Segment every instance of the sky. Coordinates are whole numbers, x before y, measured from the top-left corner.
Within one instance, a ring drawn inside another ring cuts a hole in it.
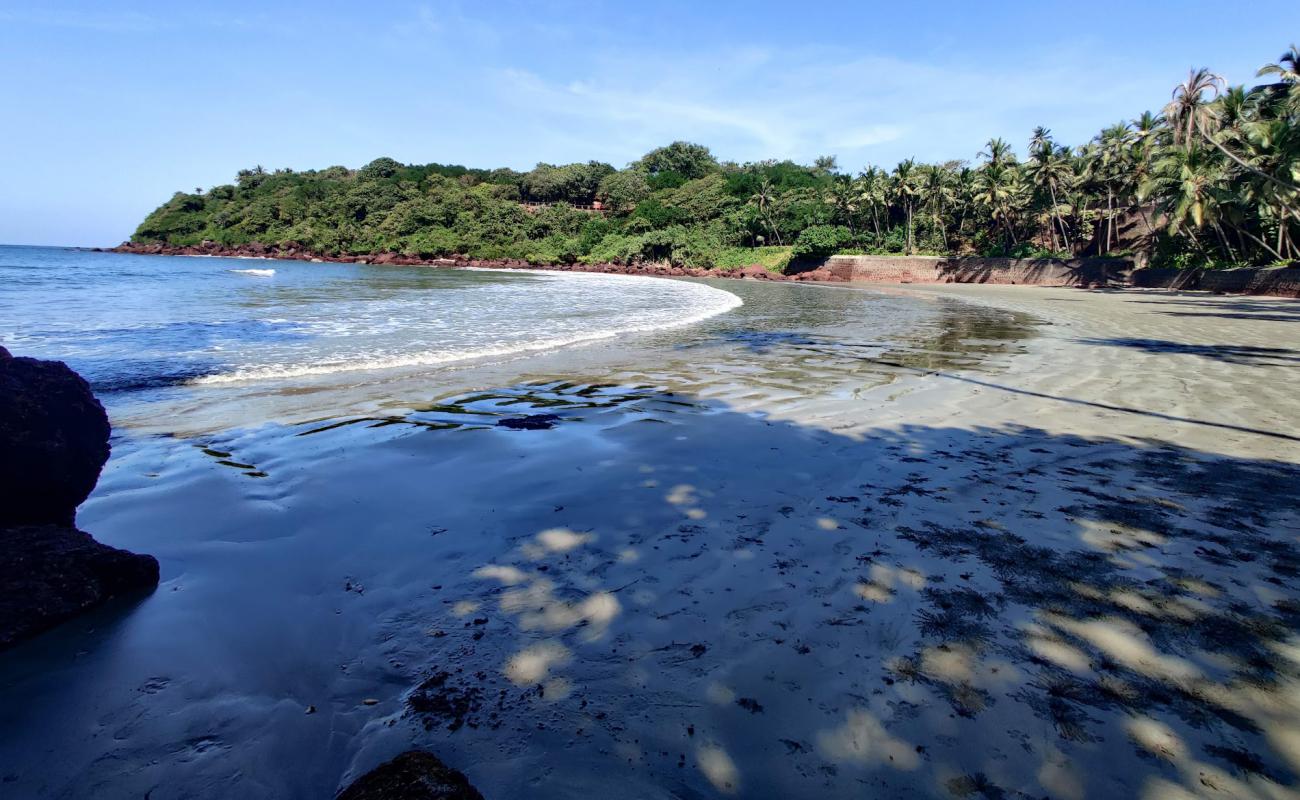
[[[656,146],[683,139],[705,144],[722,160],[811,159],[832,153],[846,172],[914,157],[923,160],[973,159],[989,137],[1002,136],[1022,151],[1033,127],[1044,124],[1062,143],[1081,144],[1105,126],[1161,107],[1190,67],[1208,66],[1234,83],[1251,84],[1257,67],[1275,60],[1300,33],[1300,3],[1143,0],[1074,2],[781,2],[720,0],[415,2],[150,2],[0,0],[0,243],[109,246],[128,238],[141,218],[177,191],[230,183],[240,168],[359,167],[376,158],[514,168],[597,159],[622,167]]]

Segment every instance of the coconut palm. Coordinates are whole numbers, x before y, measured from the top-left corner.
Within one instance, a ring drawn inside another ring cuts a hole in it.
[[[1251,120],[1243,125],[1240,142],[1245,159],[1263,174],[1293,180],[1300,180],[1300,128],[1284,119]],[[1297,193],[1280,184],[1287,181],[1262,181],[1251,173],[1242,177],[1247,179],[1238,182],[1242,199],[1258,205],[1256,218],[1270,222],[1275,228],[1275,243],[1272,248],[1279,258],[1299,255],[1291,229],[1300,223],[1300,215],[1296,211],[1300,204]]]
[[[1187,80],[1174,89],[1172,101],[1165,107],[1165,116],[1169,120],[1175,142],[1189,148],[1193,139],[1198,137],[1208,142],[1239,166],[1284,188],[1300,192],[1300,186],[1295,182],[1263,173],[1226,147],[1215,135],[1218,131],[1221,106],[1213,102],[1223,92],[1225,85],[1224,79],[1206,69],[1202,68],[1190,72]],[[1283,65],[1268,65],[1276,67],[1282,72],[1287,72]]]
[[[978,155],[989,164],[998,167],[1015,162],[1015,157],[1009,144],[1000,138],[996,137],[989,140],[984,150]]]
[[[975,177],[975,201],[986,209],[995,225],[1000,227],[1006,233],[1006,246],[1011,247],[1018,243],[1014,227],[1015,214],[1026,198],[1026,188],[1015,166],[1004,161],[1000,162],[989,161],[980,168]]]
[[[865,207],[870,211],[873,228],[878,241],[883,235],[880,222],[882,210],[887,212],[887,177],[882,169],[869,165],[859,176],[854,185],[857,196],[857,204],[861,207]]]
[[[902,209],[905,217],[906,233],[905,253],[909,255],[914,252],[914,234],[913,217],[916,200],[920,194],[919,175],[915,161],[909,157],[895,167],[890,184],[890,192],[893,199]]]
[[[1121,122],[1104,129],[1095,140],[1097,147],[1093,164],[1094,178],[1106,192],[1106,205],[1104,245],[1104,252],[1110,252],[1115,241],[1114,231],[1116,214],[1124,207],[1130,193],[1132,172],[1130,158],[1131,133],[1127,123]]]
[[[1054,144],[1050,130],[1040,126],[1032,133],[1030,145],[1030,156],[1024,167],[1026,176],[1033,187],[1050,202],[1047,212],[1049,238],[1053,250],[1058,249],[1056,245],[1056,231],[1052,226],[1053,222],[1059,231],[1065,251],[1071,249],[1068,232],[1061,216],[1058,194],[1064,194],[1064,190],[1074,177],[1073,170],[1069,162],[1069,149]]]
[[[1279,79],[1279,83],[1288,87],[1293,90],[1300,85],[1300,50],[1293,43],[1288,51],[1284,52],[1277,63],[1271,63],[1262,67],[1258,71],[1256,76],[1277,75]]]
[[[1208,137],[1207,130],[1213,130],[1216,111],[1210,102],[1218,97],[1225,85],[1224,79],[1204,68],[1191,70],[1187,79],[1174,88],[1171,100],[1164,109],[1164,115],[1170,126],[1174,143],[1190,148],[1195,140],[1203,136]]]
[[[938,232],[945,252],[948,248],[947,232],[943,219],[946,208],[954,199],[951,176],[948,168],[942,165],[923,165],[919,170],[919,193],[929,212],[932,229]]]
[[[772,213],[772,208],[776,200],[776,193],[770,180],[763,178],[760,183],[758,190],[751,196],[750,201],[756,205],[760,216],[765,220],[778,245],[783,244],[778,230],[773,220]]]
[[[834,213],[834,223],[843,224],[856,236],[856,218],[858,195],[853,179],[849,175],[836,174],[823,200],[830,205]]]

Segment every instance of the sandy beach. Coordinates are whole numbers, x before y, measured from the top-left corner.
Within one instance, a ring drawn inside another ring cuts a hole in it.
[[[110,463],[78,521],[105,543],[157,555],[163,583],[135,607],[111,607],[11,651],[0,665],[0,726],[30,734],[0,741],[1,793],[37,797],[326,797],[382,761],[419,746],[466,773],[486,797],[1022,797],[1300,797],[1300,303],[1191,293],[965,286],[897,287],[773,285],[726,281],[746,305],[699,326],[452,370],[432,386],[416,371],[298,381],[293,387],[208,387],[166,415],[148,407],[121,410]],[[236,401],[276,422],[232,431],[214,428],[204,407]],[[529,416],[542,430],[497,425]],[[321,413],[318,396],[327,391],[339,407]]]

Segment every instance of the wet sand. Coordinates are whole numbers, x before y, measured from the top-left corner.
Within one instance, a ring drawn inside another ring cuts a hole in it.
[[[745,286],[747,315],[665,340],[635,340],[456,372],[414,403],[418,376],[386,376],[387,402],[359,377],[351,413],[304,421],[303,391],[242,395],[297,423],[214,431],[197,422],[135,417],[79,521],[107,543],[158,554],[164,574],[158,594],[25,645],[0,659],[0,728],[25,733],[0,742],[6,797],[324,797],[400,750],[423,746],[468,775],[487,798],[596,796],[1293,797],[1300,768],[1300,392],[1300,304],[1188,294],[958,286],[884,289]],[[547,430],[508,430],[499,420],[546,413],[557,418]],[[892,328],[863,300],[921,311]]]

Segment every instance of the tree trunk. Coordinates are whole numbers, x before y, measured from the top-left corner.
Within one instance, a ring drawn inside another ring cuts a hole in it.
[[[1228,254],[1230,259],[1235,263],[1239,261],[1238,257],[1235,251],[1232,247],[1221,225],[1216,221],[1214,225],[1215,230],[1223,246]]]
[[[1058,212],[1058,204],[1055,192],[1054,181],[1049,181],[1049,189],[1053,205],[1052,214],[1057,223],[1060,228],[1065,250],[1072,255],[1072,250],[1064,224]]]
[[[1282,258],[1281,254],[1261,238],[1256,236],[1242,227],[1241,232],[1270,252],[1276,259],[1281,260]]]
[[[1109,186],[1107,189],[1107,212],[1105,242],[1105,253],[1109,253],[1111,249],[1111,239],[1113,226],[1112,203],[1112,195]]]

